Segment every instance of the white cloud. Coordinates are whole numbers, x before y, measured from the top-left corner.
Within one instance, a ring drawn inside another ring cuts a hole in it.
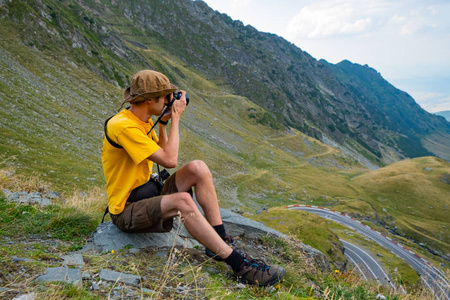
[[[432,6],[428,7],[423,7],[416,9],[410,11],[407,18],[403,18],[406,20],[405,24],[401,27],[400,34],[403,35],[412,35],[419,32],[423,30],[435,28],[437,27],[437,25],[433,18],[438,12],[435,7]]]
[[[308,5],[304,6],[296,16],[292,18],[286,30],[286,38],[294,40],[301,38],[316,39],[347,35],[359,35],[370,31],[374,31],[387,26],[394,31],[392,33],[404,35],[411,35],[438,27],[438,22],[441,22],[444,17],[444,10],[449,7],[449,4],[442,4],[428,5],[419,1],[401,2],[383,0],[323,0],[318,2],[314,2]]]
[[[396,14],[389,20],[397,24],[399,24],[403,23],[406,19],[404,16],[400,16],[397,14]]]
[[[450,111],[450,95],[448,94],[439,93],[421,92],[410,92],[411,95],[421,107],[429,112],[435,113],[436,112],[446,111]]]
[[[286,31],[286,36],[290,39],[294,40],[300,37],[305,37],[310,39],[325,38],[333,36],[361,34],[371,30],[375,24],[372,16],[375,16],[384,10],[385,3],[381,1],[377,2],[370,1],[342,0],[324,0],[326,1],[316,2],[302,8],[299,14],[294,17],[289,24]]]
[[[237,8],[237,9],[250,6],[252,2],[251,0],[233,0],[231,4],[231,5],[233,8]]]

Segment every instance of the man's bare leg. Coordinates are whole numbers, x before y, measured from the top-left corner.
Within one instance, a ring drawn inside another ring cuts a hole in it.
[[[208,249],[212,249],[232,268],[234,273],[240,281],[262,286],[273,285],[282,279],[285,273],[284,267],[276,266],[269,266],[262,262],[252,263],[235,250],[232,250],[222,239],[207,220],[203,216],[200,212],[196,204],[189,193],[185,192],[177,193],[163,196],[161,200],[161,205],[162,215],[165,220],[178,215],[180,213],[184,220],[184,224],[189,233],[198,241]]]
[[[214,252],[223,259],[227,258],[231,254],[232,250],[222,239],[217,233],[211,225],[200,212],[197,206],[189,193],[183,192],[163,196],[161,202],[161,208],[163,219],[166,220],[177,216],[179,211],[184,222],[184,225],[190,235],[208,249],[214,249]]]
[[[179,169],[176,174],[176,183],[178,191],[188,191],[191,187],[195,187],[195,195],[197,201],[202,208],[209,223],[213,226],[222,224],[218,201],[215,188],[213,182],[211,173],[207,165],[202,161],[196,160],[190,162]]]

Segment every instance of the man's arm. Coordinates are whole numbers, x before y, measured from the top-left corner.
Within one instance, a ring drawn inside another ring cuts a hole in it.
[[[166,125],[159,123],[159,133],[158,140],[159,138],[158,145],[162,148],[164,148],[168,140],[167,132],[166,127]]]
[[[179,139],[179,123],[181,115],[184,110],[186,106],[185,92],[183,90],[181,99],[175,101],[171,108],[172,111],[171,116],[172,121],[171,128],[167,141],[162,143],[163,146],[149,157],[149,159],[158,164],[166,168],[172,168],[176,167],[178,161]],[[159,128],[164,127],[163,131],[167,130],[164,125]],[[160,133],[160,138],[164,137]]]

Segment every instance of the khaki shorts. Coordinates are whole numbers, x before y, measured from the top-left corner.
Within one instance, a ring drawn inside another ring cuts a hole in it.
[[[161,210],[161,200],[163,196],[178,192],[175,181],[176,173],[173,173],[165,182],[160,195],[131,203],[127,202],[123,211],[119,215],[110,214],[112,222],[122,231],[132,233],[168,232],[173,228],[173,218],[163,221]]]

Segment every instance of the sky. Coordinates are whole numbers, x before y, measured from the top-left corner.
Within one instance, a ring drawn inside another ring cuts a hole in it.
[[[366,65],[378,71],[388,82],[411,95],[421,107],[430,112],[436,112],[450,110],[450,0],[286,0],[202,0],[210,7],[260,31],[276,34],[291,42],[317,59],[323,59],[334,64],[346,59],[354,63]]]

